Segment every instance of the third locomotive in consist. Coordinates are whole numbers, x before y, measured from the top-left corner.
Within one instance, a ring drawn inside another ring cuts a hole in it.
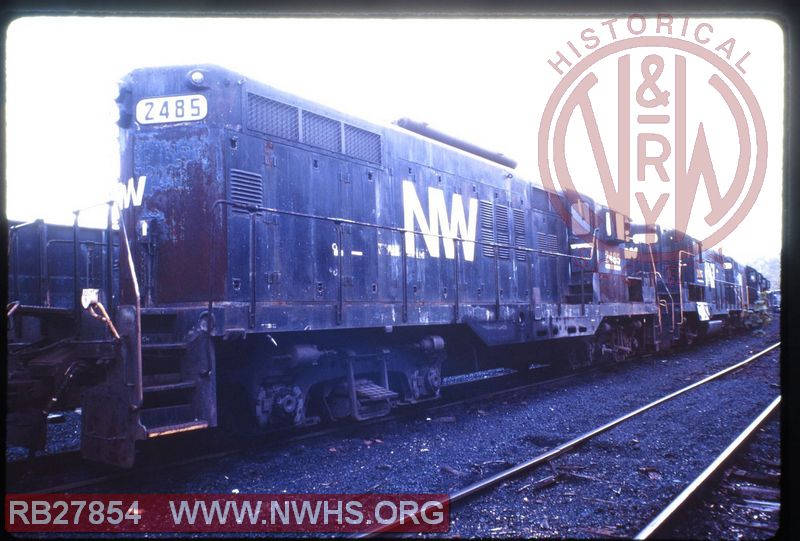
[[[740,325],[768,282],[758,273],[676,231],[645,228],[584,196],[563,214],[564,197],[513,175],[514,161],[404,119],[395,126],[376,126],[212,66],[137,69],[123,81],[118,98],[121,154],[120,229],[104,231],[31,223],[10,228],[9,332],[9,439],[32,448],[43,446],[46,415],[52,408],[82,406],[81,449],[86,458],[127,466],[134,462],[135,441],[223,424],[249,430],[312,424],[324,419],[364,419],[386,414],[395,406],[437,398],[443,375],[499,366],[524,370],[531,362],[567,361],[574,366],[613,361]]]

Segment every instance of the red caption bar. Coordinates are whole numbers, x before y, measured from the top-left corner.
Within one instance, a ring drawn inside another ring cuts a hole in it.
[[[390,531],[415,533],[424,532],[447,532],[449,528],[449,501],[447,495],[395,494],[238,494],[234,495],[222,494],[73,494],[51,495],[14,494],[5,496],[5,527],[7,532],[366,532],[395,525]]]

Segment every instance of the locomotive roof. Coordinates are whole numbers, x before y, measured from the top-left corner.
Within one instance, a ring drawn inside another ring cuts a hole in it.
[[[511,169],[484,158],[392,124],[381,124],[370,122],[335,109],[252,79],[234,71],[211,64],[197,64],[177,66],[140,68],[132,71],[125,79],[129,80],[144,76],[149,78],[153,72],[171,73],[183,77],[194,70],[200,70],[210,79],[225,80],[242,85],[245,90],[270,99],[378,134],[388,143],[385,147],[391,148],[394,157],[454,175],[469,177],[479,176],[474,179],[500,188],[508,188],[504,181],[516,177]],[[540,189],[547,190],[539,181],[517,178],[517,182],[533,185]]]
[[[392,124],[379,124],[362,119],[247,77],[237,72],[212,64],[197,64],[165,67],[147,67],[134,70],[124,80],[129,83],[139,77],[151,78],[154,71],[184,77],[193,71],[200,70],[211,80],[223,81],[227,84],[235,83],[243,86],[245,90],[269,99],[366,130],[380,135],[384,142],[384,148],[391,148],[394,157],[442,172],[471,179],[501,189],[511,189],[512,185],[528,185],[553,193],[539,181],[517,177],[511,169],[479,156]],[[597,210],[609,207],[580,192],[579,197]],[[684,232],[684,238],[697,242],[694,238]],[[671,233],[677,230],[663,229],[662,234]],[[563,190],[555,190],[557,194],[563,196]]]

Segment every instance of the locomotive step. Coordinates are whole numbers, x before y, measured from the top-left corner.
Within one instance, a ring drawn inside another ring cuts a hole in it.
[[[58,368],[64,362],[68,361],[76,350],[77,346],[73,341],[65,340],[47,346],[44,348],[27,352],[21,352],[21,358],[29,357],[29,364],[32,366],[51,367]]]
[[[159,431],[167,427],[171,427],[196,422],[202,422],[208,424],[208,421],[197,414],[196,410],[189,404],[180,404],[178,405],[168,405],[157,407],[143,408],[140,412],[140,421],[147,431]]]
[[[167,384],[181,383],[183,379],[180,373],[176,372],[162,372],[164,373],[145,374],[142,379],[143,381],[143,387],[154,387]]]
[[[148,439],[173,434],[208,428],[209,424],[207,421],[198,420],[184,423],[169,425],[151,429],[147,429],[146,433]]]
[[[150,343],[142,343],[142,350],[145,351],[162,350],[179,351],[187,349],[187,344],[183,342],[163,342],[165,343],[157,342],[152,342]]]
[[[144,393],[154,393],[176,391],[192,389],[196,388],[196,382],[192,381],[187,381],[185,382],[173,383],[158,385],[146,386],[142,389]]]
[[[370,400],[380,400],[395,399],[399,397],[398,393],[394,392],[367,380],[360,380],[356,382],[356,393],[359,398]]]
[[[75,311],[70,308],[63,308],[47,306],[29,305],[20,304],[14,311],[14,315],[33,315],[45,317],[60,317],[74,319]]]

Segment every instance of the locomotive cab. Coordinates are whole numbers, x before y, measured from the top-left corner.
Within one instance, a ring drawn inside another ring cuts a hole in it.
[[[687,343],[691,342],[702,333],[711,317],[711,310],[706,299],[707,279],[717,277],[714,270],[708,278],[701,243],[683,232],[671,229],[662,231],[657,247],[657,262],[656,267],[663,280],[659,281],[659,302],[669,310],[670,327],[674,336]]]

